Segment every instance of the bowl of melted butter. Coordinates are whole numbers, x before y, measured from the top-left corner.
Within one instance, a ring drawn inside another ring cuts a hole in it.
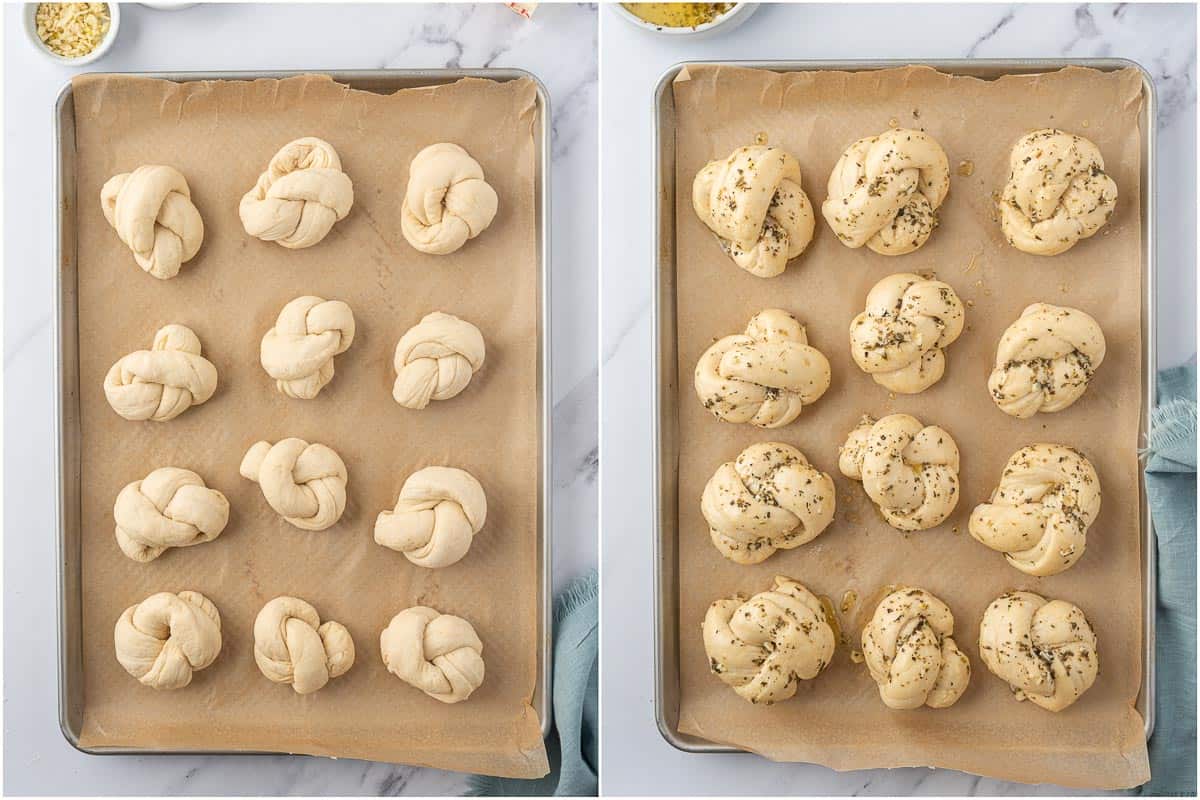
[[[694,36],[730,30],[745,21],[757,8],[758,3],[728,2],[720,3],[664,2],[660,3],[618,3],[611,6],[617,14],[638,27],[660,34]]]

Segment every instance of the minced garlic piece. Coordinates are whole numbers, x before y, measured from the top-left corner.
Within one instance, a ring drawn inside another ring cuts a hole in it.
[[[111,19],[108,4],[100,2],[88,3],[40,3],[37,8],[35,18],[37,33],[42,42],[55,54],[68,58],[75,58],[86,56],[98,47],[108,33]]]

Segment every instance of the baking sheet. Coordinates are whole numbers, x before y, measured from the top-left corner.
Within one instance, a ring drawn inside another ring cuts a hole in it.
[[[502,83],[474,79],[383,95],[350,89],[321,76],[252,81],[170,82],[120,76],[88,76],[75,79],[82,514],[84,696],[80,746],[284,751],[387,760],[503,775],[535,776],[548,770],[536,713],[530,704],[538,670],[538,539],[537,269],[534,182],[535,83],[527,79]],[[302,134],[331,140],[355,184],[355,209],[316,247],[294,252],[246,236],[237,217],[237,203],[279,146]],[[206,593],[222,611],[222,656],[183,692],[156,693],[131,680],[112,656],[111,629],[121,610],[154,591],[187,587]],[[160,283],[139,271],[94,204],[104,179],[142,163],[171,163],[186,175],[207,228],[203,248],[175,279]],[[371,531],[377,511],[392,505],[404,477],[426,464],[463,466],[478,477],[489,495],[489,520],[464,561],[441,571],[422,570],[373,542]],[[113,547],[111,505],[120,486],[165,463],[193,468],[231,500],[231,521],[219,540],[138,566]],[[404,243],[397,220],[409,161],[423,145],[444,140],[460,143],[480,162],[502,201],[490,230],[452,256],[423,256]],[[101,386],[107,366],[128,351],[146,347],[158,326],[172,320],[194,328],[221,377],[216,397],[167,424],[128,423],[108,409]],[[379,656],[378,634],[396,611],[419,602],[470,618],[484,643],[488,677],[468,702],[447,707],[388,675]],[[251,625],[260,605],[282,592],[301,596],[350,629],[359,652],[354,669],[309,698],[265,681],[253,663]],[[346,462],[350,477],[346,513],[334,528],[315,534],[292,529],[268,508],[257,486],[236,474],[249,443],[291,435],[332,445]],[[279,394],[257,361],[258,342],[285,302],[306,292],[346,300],[359,324],[353,348],[336,359],[336,378],[314,401],[293,401]],[[394,343],[406,329],[435,308],[463,316],[481,327],[488,346],[488,361],[461,396],[417,413],[398,407],[390,397]]]
[[[1137,437],[1141,403],[1141,246],[1139,216],[1141,74],[1134,68],[1111,73],[1073,68],[1041,76],[1011,76],[992,81],[944,75],[927,68],[781,74],[740,68],[688,65],[674,83],[678,369],[680,693],[679,731],[786,760],[814,761],[841,769],[910,765],[946,766],[1009,779],[1102,788],[1135,785],[1149,777],[1141,718],[1134,707],[1141,679],[1141,569]],[[814,243],[779,279],[759,280],[732,265],[690,207],[690,183],[702,164],[762,135],[798,156],[808,197],[819,208],[830,169],[846,144],[892,125],[924,127],[948,153],[953,179],[937,232],[919,252],[894,259],[844,248],[820,219]],[[851,664],[848,647],[841,647],[830,669],[790,701],[765,710],[747,705],[709,673],[698,628],[705,609],[717,596],[765,589],[776,572],[796,577],[837,603],[848,589],[860,598],[841,621],[854,644],[883,584],[901,582],[921,585],[945,599],[956,613],[956,636],[971,656],[975,675],[968,693],[952,709],[898,714],[882,706],[864,665]],[[1009,455],[1023,444],[1041,440],[1076,445],[1093,460],[1105,489],[1104,505],[1082,561],[1065,574],[1039,580],[1017,572],[965,533],[970,509],[990,494]],[[715,467],[753,442],[772,438],[795,444],[836,480],[839,510],[836,522],[812,543],[751,568],[728,563],[712,546],[698,505],[702,488]],[[1096,140],[1121,191],[1118,209],[1105,232],[1052,260],[1021,254],[1003,242],[991,198],[1005,181],[1010,144],[1026,130],[1057,124]],[[695,361],[714,338],[742,330],[751,314],[771,305],[788,308],[809,325],[810,339],[833,363],[833,387],[793,424],[775,432],[720,423],[703,411],[690,386]],[[1072,600],[1083,606],[1100,637],[1102,667],[1098,683],[1068,711],[1056,716],[1013,701],[1006,686],[982,667],[977,650],[978,621],[988,601],[1017,586]],[[839,475],[836,450],[860,414],[905,411],[951,430],[963,455],[961,505],[943,527],[922,534],[899,535],[881,521],[859,485]],[[855,367],[849,355],[848,327],[875,281],[896,271],[935,272],[969,302],[966,332],[948,351],[947,377],[922,395],[893,397]],[[1034,299],[1081,307],[1096,316],[1108,337],[1109,353],[1087,395],[1067,412],[1020,422],[1001,413],[987,396],[986,381],[1000,333]],[[964,160],[973,163],[969,177],[953,171]]]

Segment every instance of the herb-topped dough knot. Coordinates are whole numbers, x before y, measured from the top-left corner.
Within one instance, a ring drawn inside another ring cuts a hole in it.
[[[254,187],[243,196],[239,206],[239,214],[245,230],[250,235],[265,241],[273,241],[286,248],[293,249],[305,248],[316,244],[326,237],[335,223],[348,215],[354,200],[352,181],[343,170],[339,156],[330,143],[315,137],[304,137],[288,143],[273,156],[266,171],[260,175]]]
[[[801,255],[811,241],[815,225],[814,211],[802,187],[799,164],[793,156],[778,147],[755,145],[738,148],[727,159],[709,162],[696,176],[693,186],[693,205],[698,216],[716,235],[724,248],[738,266],[759,277],[773,277],[785,271],[788,261]]]
[[[993,399],[1003,412],[1019,418],[1028,418],[1039,412],[1052,413],[1068,408],[1082,396],[1105,356],[1106,346],[1104,335],[1095,319],[1081,310],[1044,303],[1035,303],[1025,308],[1020,316],[1003,334],[998,346],[993,370],[987,383]]]
[[[436,568],[448,566],[462,559],[469,550],[475,534],[483,527],[487,512],[486,496],[481,485],[470,473],[458,468],[435,466],[422,469],[410,475],[402,487],[395,508],[379,513],[374,528],[374,539],[379,544],[402,553],[413,563],[423,567]]]
[[[388,671],[435,699],[448,704],[466,700],[484,681],[483,645],[470,622],[460,617],[442,613],[430,607],[417,606],[403,610],[394,617],[381,635],[380,641],[382,658]]]
[[[301,399],[314,399],[334,375],[334,356],[345,352],[354,340],[355,321],[350,307],[345,302],[313,296],[301,296],[287,303],[280,312],[274,326],[263,337],[260,348],[260,360],[265,371],[275,380],[278,390],[289,397]]]
[[[275,683],[289,684],[298,694],[308,694],[319,690],[331,679],[346,673],[352,667],[355,657],[354,643],[348,630],[340,622],[328,621],[322,624],[316,609],[304,600],[281,595],[268,602],[259,612],[254,623],[254,658],[262,674]]]
[[[201,355],[201,342],[188,326],[169,324],[156,331],[151,349],[132,352],[119,359],[109,370],[104,381],[105,396],[113,410],[125,419],[163,421],[171,420],[192,406],[202,404],[212,397],[217,387],[217,374],[215,366]]]
[[[339,520],[345,508],[346,498],[347,470],[340,456],[329,447],[295,438],[287,438],[274,444],[264,441],[257,442],[248,450],[240,466],[241,476],[258,483],[268,504],[289,523],[304,530],[317,531],[327,529]]]
[[[1075,702],[1096,681],[1099,665],[1096,635],[1081,609],[1067,601],[1047,599],[1028,591],[1014,591],[1000,596],[988,606],[981,621],[979,644],[981,657],[991,672],[1008,683],[1018,701],[1027,700],[1049,711],[1060,711]]]
[[[116,624],[114,634],[116,657],[124,669],[143,684],[155,689],[177,689],[190,684],[194,672],[206,668],[214,662],[220,651],[222,643],[219,613],[214,604],[202,594],[192,591],[182,591],[178,593],[160,592],[125,610]]]
[[[850,323],[851,354],[860,368],[871,375],[876,382],[894,392],[908,394],[921,392],[941,379],[945,370],[945,348],[959,337],[964,325],[964,309],[961,301],[949,284],[908,273],[898,273],[880,280],[868,294],[865,309]]]
[[[396,347],[393,364],[397,375],[393,388],[393,396],[397,403],[407,408],[419,410],[425,408],[431,400],[448,400],[464,390],[476,372],[482,367],[485,357],[485,347],[482,335],[476,326],[455,316],[441,312],[434,312],[429,314],[402,336]]]
[[[970,517],[969,530],[974,538],[991,549],[1001,552],[1012,566],[1030,575],[1047,576],[1063,572],[1075,563],[1085,551],[1087,530],[1098,515],[1101,503],[1100,483],[1093,465],[1075,449],[1057,444],[1034,444],[1018,450],[1005,465],[999,485],[988,502],[976,506]]]
[[[777,575],[771,590],[759,593],[748,599],[742,594],[716,601],[708,609],[702,627],[704,645],[711,671],[743,698],[751,703],[766,705],[789,699],[796,693],[800,680],[812,680],[829,664],[835,649],[835,637],[820,600],[799,582]]]
[[[204,233],[202,218],[192,201],[189,187],[183,175],[173,167],[158,165],[143,165],[128,173],[121,173],[110,178],[101,189],[101,207],[105,217],[122,241],[130,248],[138,265],[149,274],[161,280],[177,276],[182,264],[195,256],[201,245]]]
[[[1002,229],[1010,244],[1028,254],[1052,256],[1068,250],[1081,240],[1092,236],[1107,223],[1114,210],[1117,197],[1117,185],[1104,171],[1104,161],[1096,145],[1086,138],[1053,129],[1043,129],[1026,134],[1015,143],[1010,156],[1010,175],[998,204]]]
[[[937,597],[920,588],[900,587],[883,598],[862,633],[863,656],[872,677],[878,685],[881,700],[890,708],[904,710],[922,707],[944,708],[954,704],[966,689],[970,679],[970,662],[953,639],[954,619],[949,607]]]
[[[115,533],[118,544],[125,555],[134,560],[145,563],[154,560],[170,547],[187,547],[212,541],[220,535],[228,522],[229,504],[222,492],[208,488],[202,478],[190,470],[163,466],[152,471],[143,479],[129,483],[118,494],[114,507]]]
[[[881,255],[900,255],[914,251],[923,245],[937,225],[936,212],[949,190],[949,168],[946,154],[934,139],[922,131],[898,128],[856,141],[847,148],[835,166],[828,183],[828,193],[822,207],[823,216],[843,244],[852,248],[867,247]]]
[[[733,461],[722,464],[708,482],[702,495],[701,510],[709,525],[712,542],[724,556],[739,564],[759,564],[780,549],[791,549],[811,541],[831,523],[835,510],[835,489],[832,479],[812,466],[801,451],[789,445],[776,442],[764,442],[749,446]]]
[[[942,523],[956,507],[959,495],[959,453],[955,441],[948,432],[938,426],[927,426],[908,414],[891,414],[878,420],[865,414],[840,450],[839,468],[845,476],[862,482],[865,491],[891,526],[906,532],[924,530]]]
[[[831,378],[830,364],[821,352],[809,345],[805,328],[794,316],[780,309],[768,309],[758,313],[750,320],[745,333],[723,337],[710,346],[701,357],[695,371],[694,385],[701,402],[718,418],[734,423],[749,423],[766,428],[782,427],[796,419],[803,407],[818,400],[829,387]]]
[[[422,149],[410,163],[410,175],[401,210],[401,227],[404,237],[415,249],[428,254],[442,255],[454,252],[490,226],[498,210],[498,195],[486,180],[481,166],[463,147],[450,143],[438,143]]]

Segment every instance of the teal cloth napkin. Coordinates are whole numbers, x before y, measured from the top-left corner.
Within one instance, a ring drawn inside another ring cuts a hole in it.
[[[544,778],[528,780],[472,776],[468,794],[482,796],[598,796],[598,574],[593,571],[572,581],[555,600],[552,691],[553,725],[546,743],[551,770]]]

